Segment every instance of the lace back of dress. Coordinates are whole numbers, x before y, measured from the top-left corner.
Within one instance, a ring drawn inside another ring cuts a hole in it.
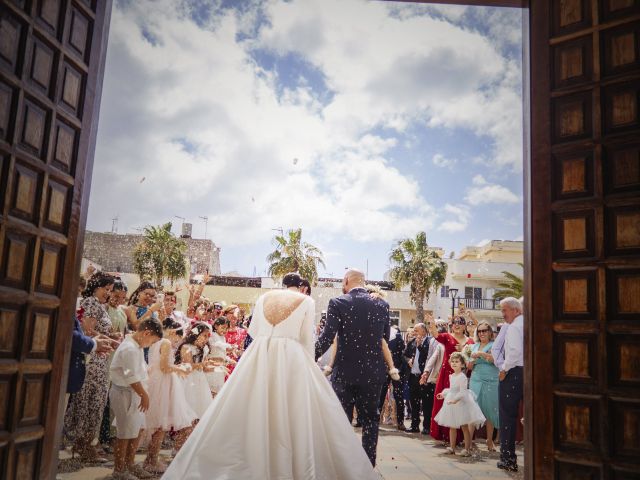
[[[264,320],[274,327],[290,317],[293,312],[304,302],[305,296],[292,294],[288,292],[275,292],[264,297],[262,307]]]

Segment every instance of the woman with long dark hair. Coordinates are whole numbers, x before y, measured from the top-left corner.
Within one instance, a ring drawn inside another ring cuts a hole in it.
[[[88,355],[85,381],[80,391],[71,395],[64,422],[66,437],[73,442],[73,450],[80,454],[81,461],[89,463],[104,463],[108,460],[100,456],[91,444],[97,434],[107,400],[109,387],[108,356],[100,355],[95,352]],[[88,281],[86,287],[82,293],[83,299],[79,307],[82,312],[82,324],[85,334],[90,336],[109,335],[112,329],[112,322],[105,308],[115,281],[114,277],[102,272],[96,272]]]
[[[142,281],[136,290],[132,293],[128,303],[127,315],[128,319],[129,329],[135,331],[141,322],[152,317],[157,318],[157,312],[163,308],[163,301],[157,301],[157,288],[151,281]]]

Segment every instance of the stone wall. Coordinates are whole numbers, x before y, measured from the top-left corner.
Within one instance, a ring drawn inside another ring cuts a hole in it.
[[[85,238],[83,257],[101,265],[104,271],[127,273],[133,273],[133,251],[137,244],[142,241],[142,235],[132,234],[124,235],[86,231]],[[185,238],[188,247],[187,258],[191,267],[191,274],[204,274],[207,268],[212,275],[220,275],[220,263],[219,248],[210,240]]]

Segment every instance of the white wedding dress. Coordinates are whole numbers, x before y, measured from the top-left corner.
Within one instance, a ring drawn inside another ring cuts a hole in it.
[[[309,297],[292,291],[282,290],[267,293],[257,300],[249,332],[253,341],[187,441],[164,474],[163,479],[178,480],[214,479],[223,480],[358,480],[379,479],[361,445],[360,439],[354,432],[331,386],[314,361],[314,338],[315,302]]]

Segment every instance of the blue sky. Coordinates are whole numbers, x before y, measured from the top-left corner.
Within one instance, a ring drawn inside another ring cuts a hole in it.
[[[141,226],[173,221],[178,233],[181,215],[193,224],[196,238],[204,235],[203,215],[209,217],[208,237],[221,247],[222,270],[264,274],[274,229],[303,228],[304,238],[324,250],[328,273],[339,277],[346,266],[368,267],[371,279],[380,279],[388,265],[388,253],[398,239],[426,230],[429,243],[450,252],[491,239],[522,239],[521,12],[515,9],[425,5],[357,0],[255,0],[243,2],[195,0],[115,1],[110,35],[88,223],[90,230],[111,231],[111,219],[117,216],[119,233],[133,233]]]

